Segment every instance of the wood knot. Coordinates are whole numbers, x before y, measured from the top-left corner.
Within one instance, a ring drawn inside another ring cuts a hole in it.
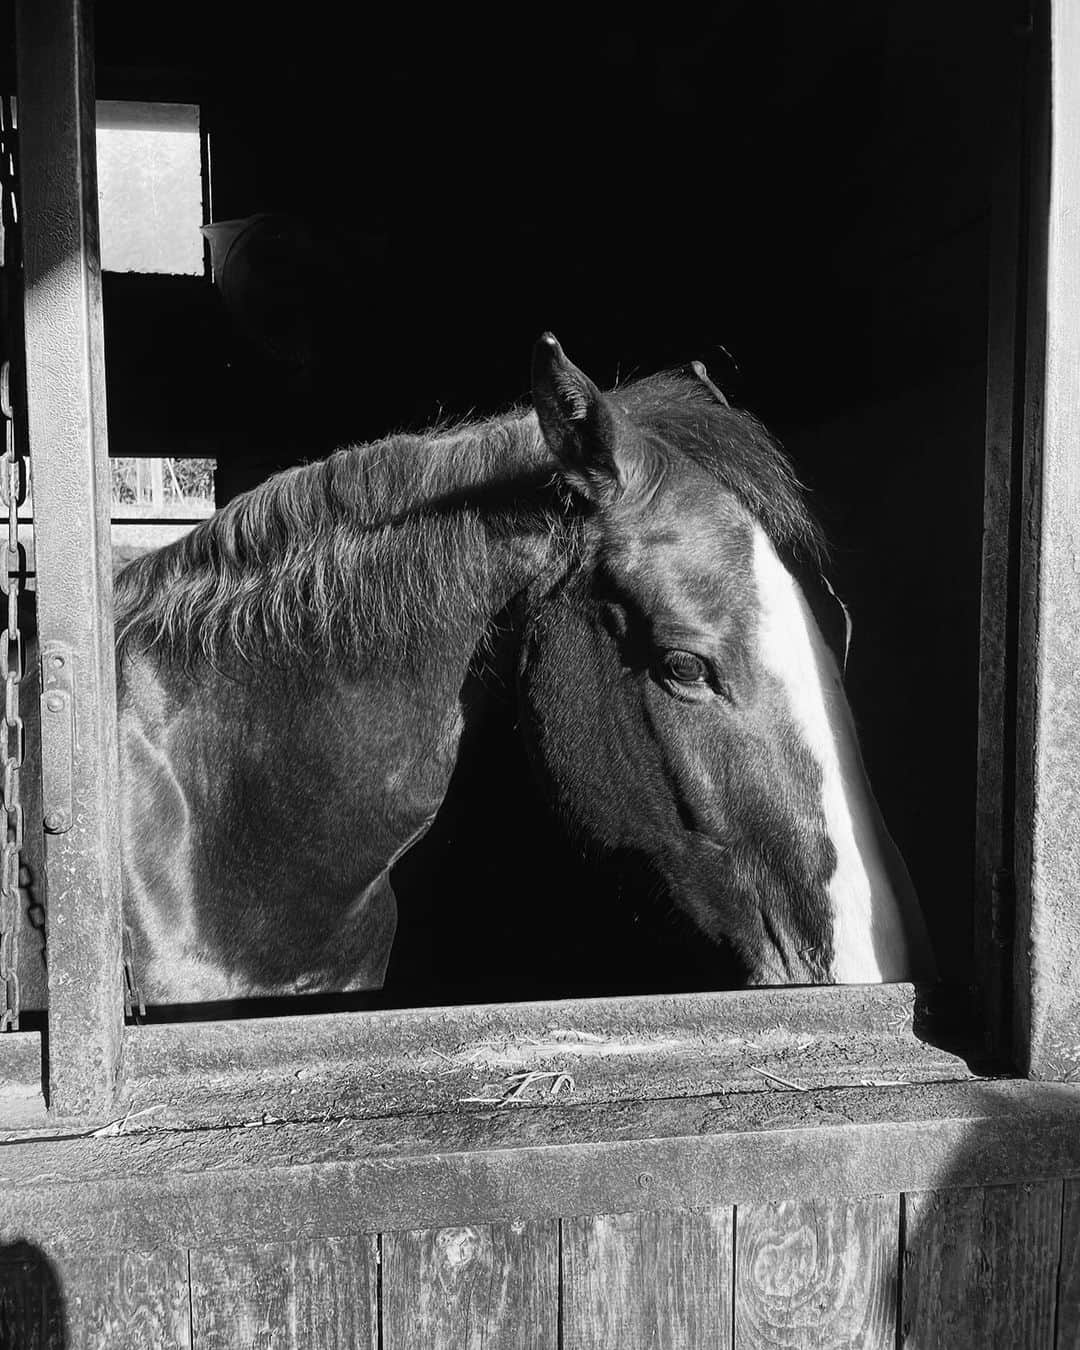
[[[479,1234],[474,1229],[463,1227],[441,1230],[436,1240],[436,1244],[441,1263],[452,1269],[463,1267],[474,1260],[478,1252],[480,1244]]]

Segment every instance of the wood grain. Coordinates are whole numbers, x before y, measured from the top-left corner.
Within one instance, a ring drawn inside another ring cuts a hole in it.
[[[1016,877],[1017,884],[1016,1057],[1020,1071],[1034,1078],[1073,1082],[1080,1073],[1080,920],[1075,899],[1080,887],[1080,854],[1075,823],[1080,815],[1080,778],[1075,769],[1080,735],[1080,586],[1076,585],[1080,549],[1080,404],[1076,384],[1080,339],[1080,8],[1066,0],[1033,6],[1032,203],[1028,356],[1025,392],[1025,458],[1022,533],[1017,733]]]
[[[765,1346],[791,1350],[841,1350],[845,1347],[891,1350],[895,1344],[899,1195],[877,1195],[858,1199],[795,1201],[737,1207],[736,1216],[735,1261],[735,1350],[765,1350]]]
[[[1054,1343],[1054,1314],[1060,1244],[1061,1182],[909,1194],[904,1197],[905,1223],[902,1286],[901,1344],[915,1350],[955,1350],[969,1346],[995,1346],[1002,1350],[1050,1350]]]
[[[527,1004],[292,1016],[202,1023],[198,1037],[186,1036],[182,1025],[148,1025],[131,1030],[125,1043],[125,1072],[135,1111],[152,1105],[154,1126],[219,1125],[271,1116],[314,1118],[328,1111],[358,1117],[456,1109],[462,1097],[492,1095],[506,1076],[526,1068],[569,1073],[575,1078],[574,1104],[700,1094],[714,1090],[772,1091],[762,1069],[807,1086],[858,1084],[871,1077],[914,1082],[968,1078],[970,1071],[959,1056],[929,1045],[912,1032],[918,997],[911,984],[743,990],[665,998],[629,997]],[[541,1081],[528,1095],[538,1104],[549,1098],[550,1083]]]
[[[192,1345],[188,1283],[188,1255],[185,1249],[172,1248],[148,1252],[111,1252],[84,1255],[63,1262],[60,1273],[64,1305],[71,1334],[71,1345],[83,1350],[141,1350],[149,1346],[157,1350],[189,1350]]]
[[[1059,1273],[1057,1296],[1057,1327],[1056,1350],[1073,1350],[1080,1345],[1080,1180],[1073,1179],[1064,1181]]]
[[[1006,1081],[799,1092],[780,1091],[592,1106],[468,1111],[370,1121],[334,1120],[130,1137],[27,1140],[0,1148],[0,1238],[26,1237],[52,1252],[109,1249],[148,1250],[178,1244],[194,1249],[373,1232],[629,1211],[693,1209],[752,1202],[1035,1181],[1080,1174],[1080,1090],[1058,1085]],[[653,1181],[645,1191],[637,1179],[646,1171]]]
[[[558,1222],[547,1220],[387,1233],[382,1238],[382,1345],[385,1350],[552,1350],[558,1345]]]
[[[563,1221],[563,1347],[568,1350],[721,1350],[731,1347],[732,1261],[732,1209],[723,1207],[699,1211],[618,1214],[570,1218]]]
[[[376,1238],[365,1235],[349,1238],[192,1251],[190,1276],[193,1342],[201,1350],[224,1350],[238,1346],[257,1346],[262,1350],[374,1350],[378,1343]]]

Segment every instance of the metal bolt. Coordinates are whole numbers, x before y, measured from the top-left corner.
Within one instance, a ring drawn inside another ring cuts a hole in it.
[[[637,1175],[637,1183],[639,1188],[643,1190],[649,1189],[653,1183],[653,1175],[647,1172],[643,1172]]]
[[[53,832],[59,832],[63,827],[65,823],[65,818],[62,812],[56,810],[52,810],[45,815],[44,822],[46,829]]]
[[[64,706],[64,701],[62,695],[55,693],[47,695],[46,704],[48,710],[54,712],[62,711]]]

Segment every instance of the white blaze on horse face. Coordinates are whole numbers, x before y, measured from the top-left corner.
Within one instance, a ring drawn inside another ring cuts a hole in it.
[[[784,688],[793,721],[821,770],[821,803],[827,832],[837,854],[836,868],[827,886],[833,927],[833,957],[829,975],[836,983],[870,983],[915,978],[917,959],[929,963],[918,902],[905,865],[887,831],[869,785],[836,661],[823,639],[802,592],[780,560],[763,529],[755,525],[754,568],[759,600],[759,654],[763,663]]]

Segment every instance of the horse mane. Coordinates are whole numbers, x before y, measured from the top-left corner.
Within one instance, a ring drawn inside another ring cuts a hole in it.
[[[487,422],[439,428],[424,435],[397,434],[378,442],[338,450],[325,459],[283,471],[237,497],[181,539],[132,561],[116,577],[117,655],[139,650],[167,655],[186,665],[236,655],[243,660],[322,656],[350,661],[378,647],[379,655],[401,661],[422,655],[441,631],[467,626],[482,615],[492,576],[490,511],[538,514],[536,488],[553,477],[550,462],[537,474],[544,457],[538,429],[520,412]]]
[[[498,418],[342,449],[319,461],[282,472],[235,498],[180,540],[130,562],[115,579],[117,656],[138,650],[163,655],[187,665],[237,656],[243,660],[324,656],[353,662],[378,649],[378,656],[408,662],[437,646],[438,634],[484,621],[492,592],[492,538],[522,525],[570,559],[581,536],[582,510],[567,510],[565,494],[551,491],[556,474],[532,413],[519,409]],[[699,380],[664,372],[617,387],[610,396],[644,428],[659,451],[673,459],[684,452],[738,497],[782,551],[820,559],[823,544],[783,450],[750,414],[719,404]],[[492,528],[492,512],[503,518],[502,530]]]

